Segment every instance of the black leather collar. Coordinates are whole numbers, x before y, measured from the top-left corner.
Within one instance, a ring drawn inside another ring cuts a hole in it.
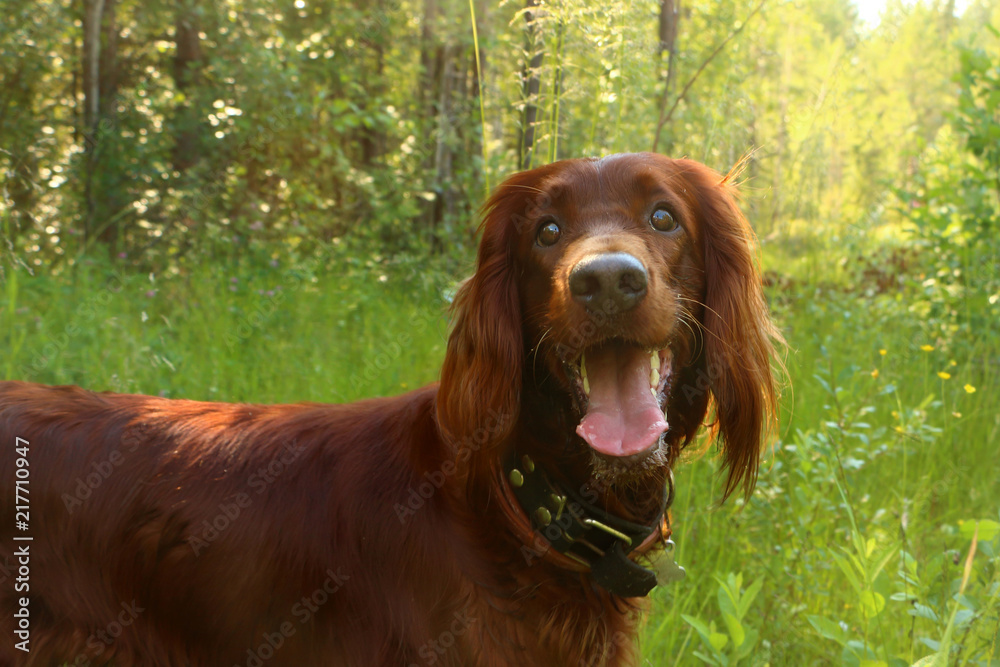
[[[589,568],[594,581],[611,593],[625,597],[639,597],[647,595],[657,584],[657,573],[630,560],[627,555],[634,550],[659,527],[673,497],[672,474],[664,500],[663,511],[652,525],[636,524],[606,512],[588,502],[571,489],[562,489],[551,482],[543,470],[527,455],[520,456],[514,450],[504,460],[504,472],[521,507],[530,518],[533,528],[559,552]]]

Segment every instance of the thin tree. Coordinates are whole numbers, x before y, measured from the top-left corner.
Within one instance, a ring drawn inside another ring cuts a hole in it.
[[[762,0],[751,12],[744,21],[723,40],[719,43],[691,76],[675,99],[669,109],[666,108],[670,90],[670,77],[668,72],[667,79],[664,83],[664,90],[661,98],[659,119],[656,128],[652,151],[657,151],[663,127],[672,120],[673,115],[681,101],[685,99],[691,88],[705,69],[732,39],[739,35],[753,18],[764,6],[767,0]],[[661,7],[661,26],[663,21]]]
[[[535,142],[535,126],[538,114],[538,99],[540,88],[540,69],[542,65],[544,53],[538,12],[533,10],[538,7],[537,0],[526,0],[523,12],[525,19],[525,52],[528,58],[522,70],[522,96],[523,104],[519,150],[519,169],[531,169]]]

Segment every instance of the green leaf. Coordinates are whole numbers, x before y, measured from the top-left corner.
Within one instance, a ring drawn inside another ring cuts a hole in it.
[[[920,637],[919,640],[920,642],[928,647],[933,651],[937,652],[940,651],[941,645],[939,641],[926,637]]]
[[[706,655],[698,651],[694,651],[693,654],[696,657],[700,659],[707,664],[715,666],[721,666],[727,664],[720,661],[711,656]]]
[[[846,645],[848,638],[847,634],[839,624],[824,617],[813,615],[807,615],[807,619],[820,635],[825,638],[836,642],[842,646]]]
[[[737,599],[739,588],[731,589],[732,579],[732,574],[726,582],[719,579],[719,586],[717,592],[717,596],[719,608],[723,613],[729,613],[734,615],[738,615],[738,600]]]
[[[875,563],[869,572],[869,580],[874,581],[878,576],[891,559],[893,559],[898,553],[897,546],[894,544],[889,546],[875,559]]]
[[[756,645],[759,640],[759,633],[754,630],[747,630],[744,643],[737,649],[733,655],[734,663],[735,663],[752,654]]]
[[[739,602],[738,613],[741,620],[746,617],[751,605],[762,588],[763,582],[763,576],[751,583],[743,594]]]
[[[813,375],[814,379],[816,379],[824,389],[827,393],[834,394],[829,384],[825,379],[818,375]]]
[[[681,614],[682,619],[698,632],[698,634],[704,638],[707,642],[711,634],[711,632],[707,624],[699,618],[692,616]]]
[[[860,595],[863,589],[861,582],[850,560],[843,554],[834,553],[833,556],[837,565],[838,565],[850,584],[854,589],[856,593]]]
[[[954,616],[954,621],[955,627],[960,628],[964,627],[975,618],[976,615],[974,611],[967,609],[957,610]]]
[[[916,602],[908,611],[909,615],[930,620],[936,623],[940,620],[936,612],[931,608],[925,605]]]
[[[969,520],[960,522],[960,533],[967,539],[971,539],[978,526],[978,540],[987,542],[992,541],[997,534],[1000,533],[1000,523],[990,520],[982,520],[976,521]]]
[[[740,647],[745,640],[746,634],[739,619],[730,613],[722,612],[723,619],[733,643],[734,647]]]
[[[939,652],[927,656],[913,663],[912,667],[944,667],[947,663],[947,655],[943,652]]]
[[[879,614],[885,607],[885,597],[874,591],[864,590],[860,596],[862,612],[866,618],[872,618]]]
[[[729,639],[724,633],[712,632],[709,638],[709,644],[717,651],[721,651],[722,649],[727,643]]]

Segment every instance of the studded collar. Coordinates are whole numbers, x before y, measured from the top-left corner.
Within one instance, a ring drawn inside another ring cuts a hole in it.
[[[648,538],[663,525],[674,491],[672,473],[668,476],[668,486],[661,513],[651,525],[637,524],[602,510],[586,500],[572,489],[558,487],[529,456],[512,451],[504,460],[505,475],[522,509],[529,517],[533,528],[560,553],[588,568],[595,582],[613,594],[625,597],[639,597],[647,595],[658,583],[657,572],[642,566],[628,557]],[[674,564],[671,556],[669,578],[683,577],[683,569]]]

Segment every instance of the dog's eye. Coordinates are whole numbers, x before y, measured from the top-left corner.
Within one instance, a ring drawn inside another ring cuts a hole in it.
[[[671,213],[666,208],[657,208],[652,214],[650,218],[650,224],[655,230],[663,232],[668,232],[672,231],[678,227],[678,225]]]
[[[550,246],[555,244],[559,239],[561,232],[560,228],[555,222],[549,221],[541,226],[537,233],[537,241],[540,246]]]

